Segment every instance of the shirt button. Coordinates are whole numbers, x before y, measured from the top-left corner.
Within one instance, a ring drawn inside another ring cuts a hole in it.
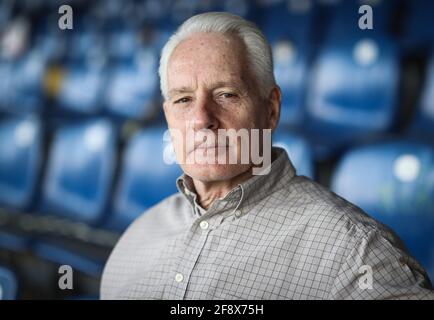
[[[181,273],[177,273],[179,274],[176,274],[175,279],[175,281],[179,283],[182,282],[184,277],[183,276]]]
[[[240,217],[242,214],[241,210],[237,209],[235,212],[235,216],[238,217]]]
[[[208,229],[209,225],[209,224],[208,222],[204,220],[205,221],[201,221],[200,224],[201,229],[205,230]]]

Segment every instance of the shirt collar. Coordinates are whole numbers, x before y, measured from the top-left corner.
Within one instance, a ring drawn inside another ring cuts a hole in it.
[[[271,164],[268,174],[260,175],[256,175],[243,182],[229,192],[224,198],[216,200],[206,212],[225,212],[234,213],[238,217],[244,214],[243,210],[247,205],[255,203],[271,194],[285,185],[295,176],[296,172],[289,158],[287,153],[284,149],[277,147],[273,147],[272,152],[274,156],[274,160]],[[188,175],[184,174],[177,179],[176,184],[179,191],[189,202],[194,209],[197,209],[197,194],[193,192],[192,179]],[[196,215],[198,211],[194,210]]]

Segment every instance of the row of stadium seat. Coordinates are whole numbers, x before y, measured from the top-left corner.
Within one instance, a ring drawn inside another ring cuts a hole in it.
[[[393,45],[381,37],[376,40],[363,38],[335,39],[328,41],[323,52],[312,66],[309,90],[306,96],[306,109],[303,100],[307,79],[306,64],[303,52],[295,52],[291,43],[285,40],[280,40],[275,44],[276,78],[283,91],[281,125],[297,129],[326,145],[339,146],[370,135],[386,132],[393,126],[397,117],[397,102],[399,71],[397,54],[393,49]],[[151,118],[158,112],[158,96],[157,55],[151,50],[143,50],[136,53],[133,59],[114,65],[110,71],[105,71],[99,66],[92,66],[82,62],[74,62],[63,71],[54,68],[48,73],[51,78],[62,78],[61,84],[51,85],[57,87],[59,105],[66,109],[92,114],[97,113],[104,104],[108,112],[126,117]],[[26,110],[42,105],[38,97],[41,93],[41,84],[44,76],[40,65],[31,59],[38,59],[36,54],[27,58],[16,65],[4,64],[0,67],[0,73],[5,80],[0,87],[0,104],[12,106],[16,113],[18,106]],[[434,54],[429,66],[419,109],[412,124],[411,132],[433,135],[434,131]]]
[[[359,30],[357,20],[359,16],[355,1],[345,1],[332,10],[330,21],[320,37],[314,35],[313,30],[317,22],[316,6],[301,6],[276,0],[276,4],[260,6],[262,13],[257,15],[257,21],[265,32],[274,49],[275,74],[283,93],[281,125],[298,128],[315,138],[321,137],[321,143],[339,144],[342,140],[353,140],[357,137],[390,130],[397,120],[398,106],[401,50],[399,44],[392,38],[387,29],[392,3],[385,0],[375,8],[376,26],[375,30]],[[16,59],[0,59],[0,77],[7,80],[0,85],[0,108],[13,112],[26,111],[36,111],[43,108],[43,94],[54,97],[61,110],[86,114],[106,113],[121,117],[144,119],[151,118],[159,110],[155,106],[159,101],[157,68],[159,52],[168,35],[167,30],[157,25],[145,29],[139,26],[122,23],[115,24],[106,35],[84,18],[78,20],[76,28],[61,41],[58,34],[43,33],[27,53]],[[430,66],[413,130],[432,134],[434,126],[434,104],[430,98],[434,89],[434,70]],[[56,51],[54,43],[65,48],[64,60],[53,65],[50,61]],[[434,54],[431,54],[430,65],[434,64]],[[280,21],[292,21],[284,25]]]
[[[86,59],[72,59],[63,65],[55,65],[49,66],[40,49],[36,48],[15,62],[0,61],[0,75],[4,80],[0,85],[0,109],[14,113],[33,113],[42,111],[45,98],[44,94],[56,97],[58,105],[65,111],[87,114],[94,114],[100,112],[103,105],[112,115],[143,119],[151,116],[152,106],[158,96],[157,54],[154,49],[144,48],[134,53],[127,59],[113,63],[107,69],[104,65],[104,57],[96,56]]]
[[[5,118],[0,125],[0,204],[20,210],[30,209],[57,214],[93,225],[99,224],[105,217],[109,208],[109,201],[117,163],[117,130],[113,124],[103,118],[62,127],[54,135],[47,158],[44,158],[43,146],[44,140],[44,132],[41,121],[37,117]],[[116,190],[115,203],[111,209],[114,215],[121,215],[125,221],[123,226],[147,207],[160,200],[152,194],[158,193],[161,199],[176,190],[173,182],[181,170],[176,166],[166,167],[161,158],[163,148],[161,137],[162,129],[145,129],[131,140],[125,151],[121,173]],[[43,162],[47,162],[46,171],[40,184],[39,180]],[[41,199],[34,204],[34,199],[39,185],[41,185]]]

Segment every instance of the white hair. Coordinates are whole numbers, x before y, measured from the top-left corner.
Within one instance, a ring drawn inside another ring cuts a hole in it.
[[[212,32],[235,35],[244,43],[246,49],[248,62],[252,69],[254,79],[257,79],[258,88],[263,98],[267,97],[271,89],[276,85],[273,70],[273,64],[271,48],[264,35],[255,24],[244,19],[236,15],[225,12],[208,12],[193,16],[184,22],[170,38],[163,48],[161,54],[159,70],[160,80],[160,87],[163,97],[167,100],[167,69],[169,60],[171,55],[180,42],[188,38],[197,33]]]

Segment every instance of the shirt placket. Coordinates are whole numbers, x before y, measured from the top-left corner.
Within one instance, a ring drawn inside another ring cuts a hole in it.
[[[192,272],[196,264],[202,253],[210,232],[214,229],[219,226],[222,220],[223,216],[222,214],[213,214],[210,212],[206,212],[208,213],[196,220],[188,231],[183,246],[180,247],[176,261],[170,275],[172,284],[166,298],[175,300],[180,299],[184,299],[187,294],[188,286]]]

